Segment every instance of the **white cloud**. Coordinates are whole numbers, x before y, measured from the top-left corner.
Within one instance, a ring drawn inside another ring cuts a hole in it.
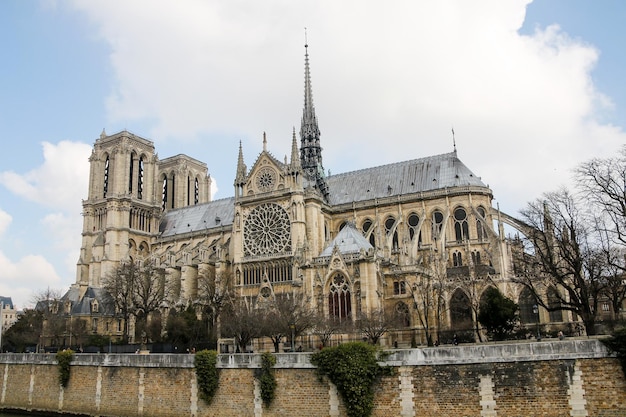
[[[19,310],[25,307],[33,307],[33,298],[41,290],[48,288],[66,290],[62,286],[61,280],[55,271],[53,266],[42,256],[36,255],[27,255],[15,262],[13,262],[0,251],[0,294],[5,294],[11,297],[14,303]]]
[[[230,182],[234,174],[236,143],[231,144],[232,155],[216,155],[212,152],[223,137],[243,139],[249,167],[255,156],[244,143],[251,141],[258,150],[262,131],[268,131],[269,149],[279,158],[289,153],[291,126],[298,125],[302,107],[303,27],[308,27],[314,97],[321,130],[325,167],[336,172],[452,151],[451,129],[454,125],[460,158],[492,187],[497,198],[508,205],[502,209],[514,213],[527,201],[567,181],[572,167],[591,156],[602,156],[614,150],[626,138],[621,129],[600,124],[595,118],[611,105],[610,99],[596,90],[590,75],[598,60],[598,49],[563,33],[557,25],[539,29],[531,36],[519,35],[529,0],[468,2],[460,0],[428,2],[322,1],[311,4],[281,0],[259,2],[237,1],[187,1],[184,7],[167,1],[131,2],[75,1],[75,5],[89,16],[102,37],[111,47],[111,63],[116,81],[108,102],[111,122],[153,121],[153,131],[143,133],[158,142],[174,138],[180,140],[201,137],[192,156],[206,161],[215,180]]]
[[[8,213],[0,209],[0,237],[2,237],[12,221],[12,216]]]
[[[89,165],[88,160],[91,150],[89,145],[61,140],[58,144],[42,143],[44,162],[40,166],[24,174],[19,174],[12,172],[0,172],[0,183],[14,194],[28,201],[45,208],[52,208],[59,211],[46,214],[38,209],[28,208],[29,215],[39,214],[43,216],[39,221],[41,228],[31,227],[32,217],[25,217],[20,213],[15,215],[15,235],[3,235],[12,219],[8,213],[0,210],[0,236],[6,242],[19,242],[20,251],[0,250],[0,294],[6,294],[12,297],[15,304],[20,308],[31,305],[34,294],[48,287],[65,291],[68,284],[73,281],[81,242],[82,219],[80,202],[86,195],[88,187]],[[56,268],[62,265],[64,280],[60,279],[52,259],[61,259]],[[27,255],[16,255],[24,251]],[[12,253],[13,258],[9,257],[8,252]]]
[[[67,141],[61,141],[57,145],[47,142],[42,142],[44,161],[42,165],[25,174],[18,174],[10,171],[0,172],[0,183],[18,196],[45,206],[62,210],[66,212],[76,214],[80,212],[80,200],[84,197],[88,186],[89,168],[88,158],[91,152],[91,146],[82,143]]]

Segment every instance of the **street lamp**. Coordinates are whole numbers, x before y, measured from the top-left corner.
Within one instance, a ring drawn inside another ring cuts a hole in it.
[[[536,317],[536,333],[537,341],[541,341],[541,337],[539,329],[539,322],[540,320],[539,315],[539,311],[538,306],[539,305],[535,304],[533,306],[533,313]]]
[[[295,324],[290,324],[291,334],[291,352],[294,352],[295,350]]]

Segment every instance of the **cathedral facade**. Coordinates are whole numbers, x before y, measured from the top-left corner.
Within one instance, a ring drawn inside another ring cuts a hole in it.
[[[330,318],[351,321],[362,315],[386,312],[403,317],[401,328],[387,342],[407,343],[410,334],[429,326],[439,329],[475,329],[478,304],[486,288],[495,287],[518,303],[521,299],[521,288],[512,283],[512,245],[504,236],[503,222],[514,222],[492,206],[493,191],[458,158],[457,151],[339,174],[325,175],[320,134],[312,97],[308,50],[305,54],[305,97],[299,139],[295,129],[291,139],[291,154],[281,161],[271,154],[264,135],[262,151],[248,168],[241,143],[237,157],[233,154],[234,193],[232,197],[211,201],[211,181],[206,164],[183,154],[160,160],[151,141],[124,131],[108,136],[104,131],[95,142],[91,156],[88,198],[83,201],[84,224],[76,280],[72,288],[77,305],[85,294],[92,294],[121,262],[150,259],[166,269],[168,282],[175,288],[170,297],[170,305],[189,305],[199,296],[202,279],[214,280],[214,286],[228,285],[236,296],[253,301],[282,294],[301,294],[311,308]],[[431,298],[434,290],[444,306],[433,321]]]

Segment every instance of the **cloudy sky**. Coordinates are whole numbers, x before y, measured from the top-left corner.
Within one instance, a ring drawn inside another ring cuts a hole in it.
[[[155,142],[160,159],[182,153],[206,162],[217,188],[214,198],[231,197],[240,140],[249,167],[261,150],[263,132],[267,132],[268,150],[281,160],[290,151],[292,128],[299,128],[303,99],[305,26],[307,31],[315,107],[320,125],[325,168],[336,173],[452,151],[454,129],[459,158],[491,187],[500,209],[514,216],[529,201],[570,181],[572,168],[591,157],[613,155],[626,141],[626,85],[623,81],[626,4],[619,0],[476,0],[388,1],[198,0],[170,1],[160,0],[7,0],[0,2],[0,141],[0,295],[12,297],[18,308],[29,307],[34,294],[48,288],[64,291],[74,282],[82,231],[81,200],[87,197],[88,159],[93,144],[104,128],[109,135],[125,129]]]

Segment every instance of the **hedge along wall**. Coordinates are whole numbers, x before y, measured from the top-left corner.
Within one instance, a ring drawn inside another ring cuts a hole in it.
[[[107,355],[76,354],[72,363],[70,380],[64,389],[58,382],[58,368],[53,354],[0,354],[0,408],[75,413],[103,416],[255,416],[346,416],[346,410],[333,385],[327,380],[319,379],[307,353],[276,354],[276,396],[268,409],[263,406],[258,382],[254,378],[254,371],[261,363],[259,354],[218,355],[220,376],[218,390],[209,405],[198,397],[193,355]],[[376,386],[374,416],[415,416],[437,414],[449,416],[571,416],[578,415],[601,416],[626,416],[626,382],[618,360],[609,356],[600,342],[593,339],[530,343],[454,346],[393,351],[384,364],[394,368],[392,375],[383,377]]]

